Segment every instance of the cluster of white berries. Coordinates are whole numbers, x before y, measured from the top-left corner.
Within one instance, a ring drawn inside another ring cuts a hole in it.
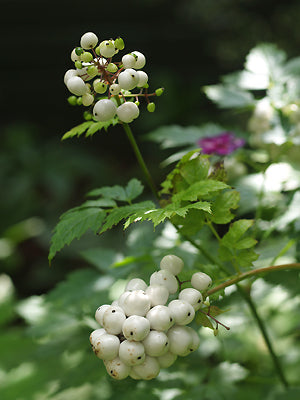
[[[80,46],[73,49],[71,53],[71,59],[75,65],[75,69],[69,69],[64,76],[64,82],[68,89],[73,95],[69,97],[68,102],[73,105],[82,105],[92,108],[92,113],[86,112],[86,119],[93,119],[103,122],[108,121],[117,116],[120,121],[127,123],[131,122],[139,116],[139,98],[144,97],[148,103],[147,108],[149,112],[155,111],[155,104],[149,100],[149,96],[160,96],[163,92],[162,88],[157,89],[154,93],[150,94],[147,92],[148,86],[148,77],[147,73],[141,70],[145,66],[146,60],[144,55],[138,51],[134,51],[123,56],[121,62],[112,62],[112,57],[125,47],[123,39],[119,38],[112,40],[103,40],[98,46],[98,38],[93,32],[87,32],[81,37]],[[136,88],[140,91],[137,94],[130,91]]]
[[[102,305],[96,310],[95,319],[103,328],[95,330],[90,334],[90,342],[95,355],[102,359],[109,375],[118,380],[124,379],[128,377],[139,380],[149,380],[155,378],[159,373],[161,368],[166,368],[172,365],[179,356],[186,356],[197,349],[200,343],[199,335],[192,327],[186,326],[194,319],[196,311],[200,309],[203,301],[201,291],[206,291],[213,281],[209,276],[201,272],[193,273],[191,280],[192,288],[186,288],[180,291],[178,299],[172,300],[166,305],[170,296],[178,291],[179,285],[177,276],[183,268],[183,261],[175,255],[167,255],[160,261],[160,270],[152,273],[149,286],[141,279],[137,278],[130,280],[121,296],[110,305]]]

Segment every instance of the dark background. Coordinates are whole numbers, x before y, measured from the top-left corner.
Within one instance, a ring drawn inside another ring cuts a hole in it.
[[[120,36],[124,38],[127,51],[138,50],[147,56],[146,70],[149,76],[150,88],[165,87],[165,94],[157,100],[157,110],[154,115],[145,112],[133,123],[133,129],[158,183],[165,173],[159,168],[160,156],[157,147],[142,140],[142,135],[163,124],[198,124],[208,121],[217,122],[223,116],[205,97],[201,90],[202,85],[217,83],[221,75],[242,68],[245,57],[251,48],[261,42],[274,42],[291,56],[299,56],[300,42],[299,28],[300,14],[300,2],[296,0],[285,1],[257,0],[181,0],[79,1],[1,0],[0,28],[1,32],[1,81],[0,90],[1,112],[0,128],[1,140],[0,160],[1,208],[0,235],[12,245],[12,252],[0,257],[1,268],[12,276],[20,296],[42,293],[52,287],[69,270],[82,264],[76,255],[77,246],[85,246],[84,240],[63,251],[54,262],[54,270],[47,267],[47,256],[51,231],[64,211],[82,202],[87,191],[95,187],[124,183],[133,176],[141,177],[123,131],[117,127],[88,139],[81,138],[60,142],[63,132],[83,121],[80,107],[71,107],[67,102],[68,93],[62,81],[66,70],[73,67],[70,58],[71,50],[79,44],[81,35],[89,30],[95,32],[100,40]],[[22,225],[33,217],[42,223],[41,233],[34,233]]]

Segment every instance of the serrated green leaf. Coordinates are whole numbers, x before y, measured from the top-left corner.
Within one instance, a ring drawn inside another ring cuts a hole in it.
[[[234,248],[239,240],[245,233],[253,224],[254,220],[239,219],[241,220],[236,221],[230,226],[229,231],[225,234],[221,240],[222,244],[227,247],[230,248]]]
[[[141,182],[137,179],[134,178],[130,180],[125,188],[126,193],[127,197],[127,201],[131,201],[140,195],[143,191],[144,187]]]
[[[204,87],[204,91],[208,98],[217,104],[221,108],[243,108],[254,104],[255,102],[254,96],[249,92],[238,88],[233,86],[214,85]]]
[[[94,208],[90,207],[92,208],[88,208],[72,211],[74,212],[67,213],[62,216],[55,229],[51,240],[51,244],[48,258],[50,263],[54,257],[56,253],[62,249],[65,245],[69,245],[74,239],[79,239],[89,228],[95,233],[100,229],[101,225],[107,213],[103,210],[98,208]]]
[[[253,249],[243,249],[245,250],[238,251],[235,256],[235,259],[237,263],[240,267],[245,268],[252,266],[253,262],[256,261],[259,256]]]
[[[202,326],[210,328],[210,329],[214,330],[214,326],[213,326],[211,321],[208,316],[199,311],[196,314],[195,320],[198,325],[202,325]]]
[[[156,209],[155,208],[155,204],[151,201],[145,201],[143,202],[124,206],[116,208],[109,213],[101,230],[100,233],[102,233],[106,231],[116,225],[124,219],[126,219],[133,215],[139,215],[139,213],[144,213],[150,210]],[[125,224],[125,229],[128,225]]]
[[[251,237],[247,237],[238,241],[233,247],[239,250],[247,249],[252,247],[255,246],[257,242],[258,241]]]
[[[88,137],[94,135],[94,134],[102,129],[104,129],[106,132],[109,126],[115,126],[119,121],[117,117],[114,117],[114,118],[108,121],[102,122],[93,122],[86,132],[86,137]]]
[[[185,179],[188,184],[190,185],[196,182],[204,180],[207,178],[210,166],[210,162],[206,156],[200,156],[202,157],[197,157],[184,164],[180,170],[180,172],[181,176]]]
[[[183,190],[173,196],[173,200],[174,202],[185,201],[185,200],[190,201],[195,201],[202,196],[205,196],[213,192],[219,191],[223,189],[229,188],[229,186],[223,182],[217,181],[211,179],[209,180],[205,180],[197,182],[193,184],[185,190]]]
[[[86,195],[89,197],[95,197],[102,196],[106,198],[120,201],[129,202],[129,203],[134,199],[139,196],[142,192],[144,187],[138,179],[132,178],[128,183],[125,188],[119,185],[115,185],[110,187],[104,187],[92,190]]]
[[[233,209],[237,209],[240,198],[239,192],[232,190],[219,194],[218,196],[212,204],[212,212],[211,221],[218,224],[226,224],[230,222],[234,217],[230,210]]]
[[[79,125],[74,127],[63,135],[62,140],[63,140],[74,137],[75,136],[79,136],[85,132],[94,122],[92,121],[85,121]]]
[[[105,198],[100,198],[102,199],[93,200],[89,200],[85,202],[81,205],[73,208],[65,212],[63,215],[66,215],[67,213],[71,213],[75,211],[84,209],[85,208],[94,208],[96,207],[101,208],[103,207],[108,208],[112,208],[117,206],[117,204],[114,200]]]

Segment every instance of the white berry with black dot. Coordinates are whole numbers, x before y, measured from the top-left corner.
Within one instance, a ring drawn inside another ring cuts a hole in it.
[[[184,288],[179,294],[179,300],[183,300],[186,301],[192,305],[195,311],[199,310],[202,304],[203,300],[202,295],[197,289],[191,288]]]
[[[144,340],[149,333],[150,331],[150,324],[149,320],[144,317],[136,315],[132,315],[127,318],[124,322],[122,327],[122,331],[124,336],[127,340],[140,341]]]

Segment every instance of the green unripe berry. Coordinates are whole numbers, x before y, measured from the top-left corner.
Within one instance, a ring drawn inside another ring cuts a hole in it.
[[[115,73],[118,69],[117,65],[113,63],[109,63],[106,68],[107,71],[113,73]]]
[[[97,75],[98,74],[98,70],[94,65],[90,65],[92,66],[89,66],[87,70],[87,74],[91,77],[93,77]]]
[[[95,52],[99,57],[101,55],[100,52],[100,45],[95,48]]]
[[[85,111],[83,114],[84,119],[88,121],[92,119],[93,116],[92,115],[89,111]]]
[[[164,88],[159,88],[155,90],[156,97],[157,96],[161,96],[163,94],[164,90]]]
[[[91,62],[93,59],[93,55],[89,52],[83,52],[80,57],[83,62]]]
[[[95,89],[96,93],[103,94],[105,93],[107,89],[107,85],[99,79],[96,79],[93,83],[94,91]]]
[[[75,63],[75,67],[78,69],[82,69],[83,67],[81,61],[76,61]]]
[[[155,103],[154,102],[150,102],[147,106],[148,113],[149,112],[154,112],[155,110]]]
[[[135,101],[135,103],[138,107],[140,104],[140,102],[139,101]]]
[[[114,44],[116,48],[116,49],[121,50],[122,50],[126,47],[125,46],[123,39],[119,37],[120,38],[115,39]]]
[[[77,100],[77,105],[82,105],[82,97],[78,97]]]
[[[80,56],[84,51],[81,47],[76,47],[75,50],[76,55]]]
[[[142,87],[145,88],[149,88],[149,84],[147,83]]]
[[[75,96],[69,96],[67,100],[70,105],[75,106],[77,105],[77,97]]]

